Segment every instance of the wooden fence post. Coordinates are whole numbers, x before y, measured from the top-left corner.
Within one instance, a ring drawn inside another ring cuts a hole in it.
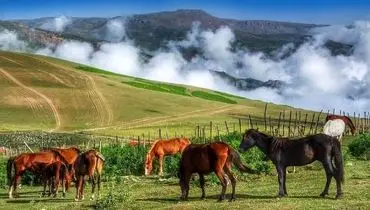
[[[266,117],[267,113],[267,107],[268,103],[265,104],[264,115],[264,128],[266,132],[267,130],[267,115]]]
[[[161,128],[159,128],[158,132],[159,130],[159,139],[162,139],[162,135]]]
[[[282,113],[280,110],[278,121],[277,132],[277,136],[281,135],[280,134],[280,125]]]
[[[317,119],[315,127],[315,133],[313,134],[316,134],[317,133],[318,125],[320,118],[321,115],[323,110],[321,110],[317,118]]]
[[[315,118],[315,113],[313,113],[312,120],[310,126],[309,133],[308,134],[310,135],[312,131]]]
[[[242,133],[242,128],[241,119],[240,118],[238,119],[239,123],[239,132]]]
[[[225,120],[224,124],[225,122],[225,126],[226,128],[227,134],[229,134],[229,130],[227,122]]]
[[[250,114],[249,116],[250,128],[253,129],[253,124]]]
[[[282,136],[285,136],[285,110],[283,110],[283,114],[282,127],[283,131],[282,129]]]
[[[288,137],[290,137],[291,133],[291,120],[292,112],[290,109],[289,116],[288,129]]]

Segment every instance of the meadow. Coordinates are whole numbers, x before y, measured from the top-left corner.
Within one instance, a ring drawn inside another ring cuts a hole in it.
[[[320,164],[316,163],[302,167],[297,167],[296,173],[287,173],[287,185],[289,196],[285,198],[276,198],[278,187],[276,171],[271,162],[267,161],[257,149],[242,154],[243,162],[258,171],[260,174],[243,174],[234,170],[238,178],[236,193],[238,199],[234,202],[217,202],[217,197],[221,191],[217,178],[213,175],[206,176],[206,200],[200,200],[200,190],[197,178],[192,182],[188,201],[179,201],[180,190],[176,173],[178,167],[179,155],[166,158],[165,167],[165,176],[161,177],[154,174],[148,177],[143,176],[143,166],[144,156],[148,148],[113,145],[103,147],[102,152],[106,158],[106,164],[103,175],[104,179],[101,199],[97,201],[89,201],[90,189],[88,185],[85,194],[85,200],[80,202],[73,201],[75,189],[71,188],[66,198],[41,198],[41,186],[30,185],[32,179],[26,179],[20,191],[20,197],[12,200],[7,199],[7,191],[4,185],[6,181],[5,174],[1,173],[0,182],[4,184],[0,191],[0,206],[10,209],[26,208],[31,209],[67,209],[71,208],[88,209],[142,209],[146,208],[159,209],[225,209],[229,208],[244,209],[273,209],[278,208],[287,209],[366,209],[370,204],[370,194],[369,190],[370,184],[370,155],[370,149],[367,145],[370,140],[369,134],[355,137],[349,136],[345,137],[343,144],[343,151],[345,163],[345,183],[343,188],[344,194],[343,199],[335,200],[335,184],[332,183],[328,197],[322,199],[319,195],[325,185],[325,174]],[[223,136],[220,138],[236,148],[240,140],[238,132],[227,136]],[[231,192],[230,186],[228,186],[227,194]],[[2,173],[6,168],[1,167]],[[355,158],[352,153],[359,156]],[[363,151],[364,147],[368,148]]]

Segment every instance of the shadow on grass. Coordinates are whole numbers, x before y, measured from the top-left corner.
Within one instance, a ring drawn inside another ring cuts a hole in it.
[[[182,201],[177,197],[178,198],[151,198],[137,199],[137,201],[150,201],[164,203],[174,203]],[[257,195],[238,194],[235,195],[237,200],[240,199],[271,199],[276,198],[276,196],[258,195]],[[209,195],[211,196],[206,196],[206,200],[213,200],[217,201],[219,197],[219,195]],[[188,200],[189,201],[199,201],[201,200],[200,197],[189,197]],[[225,194],[225,200],[227,201],[230,197],[232,195],[227,194],[226,196]],[[183,201],[186,202],[188,202],[187,201]]]
[[[277,196],[267,195],[260,195],[240,194],[236,194],[236,200],[249,199],[256,199],[260,200],[273,199],[281,200],[286,199],[291,199],[289,198],[296,199],[324,199],[335,200],[335,198],[333,197],[327,197],[323,198],[317,195],[309,196],[310,195],[294,196],[289,196],[282,198],[278,198]],[[200,197],[189,197],[187,201],[182,201],[178,198],[179,197],[175,198],[171,197],[173,198],[154,198],[138,199],[135,201],[149,201],[163,203],[171,203],[184,202],[197,201],[201,201]],[[206,196],[206,200],[212,200],[217,201],[219,197],[219,195],[209,195],[211,196]],[[232,196],[228,193],[225,197],[225,201],[226,201]]]
[[[40,203],[58,203],[73,202],[73,199],[59,198],[37,199],[33,200],[31,199],[15,198],[16,199],[12,199],[5,202],[9,203],[20,204],[25,203],[29,203],[33,202]]]

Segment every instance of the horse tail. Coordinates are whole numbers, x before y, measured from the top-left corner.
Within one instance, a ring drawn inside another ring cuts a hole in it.
[[[333,144],[333,149],[332,150],[334,154],[334,161],[337,175],[342,183],[344,183],[344,169],[342,157],[341,146],[340,142],[337,139],[333,138],[332,139]]]
[[[240,156],[238,152],[232,148],[229,148],[229,155],[231,160],[234,165],[235,166],[236,166],[239,171],[244,172],[250,173],[254,173],[256,172],[243,164]]]
[[[96,157],[100,159],[104,162],[105,160],[104,156],[99,152],[97,150],[96,155]]]
[[[13,167],[14,169],[16,168],[12,166],[14,166],[15,157],[10,157],[7,162],[7,174],[8,186],[11,186],[12,182],[12,171]]]

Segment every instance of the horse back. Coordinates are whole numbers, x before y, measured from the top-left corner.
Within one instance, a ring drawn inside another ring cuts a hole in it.
[[[189,171],[193,173],[199,172],[197,173],[207,174],[215,170],[216,161],[222,156],[227,156],[229,151],[229,147],[227,144],[220,142],[208,144],[189,144],[183,152],[181,160],[181,169]]]

